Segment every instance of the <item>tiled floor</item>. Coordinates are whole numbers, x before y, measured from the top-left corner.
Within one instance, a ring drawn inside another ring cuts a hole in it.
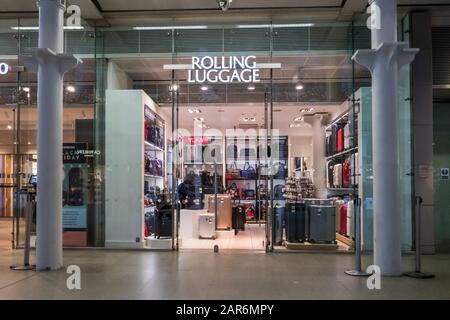
[[[422,269],[436,273],[436,279],[420,280],[403,277],[394,278],[388,277],[381,279],[381,290],[369,290],[366,285],[366,279],[350,277],[344,274],[345,270],[353,267],[353,255],[347,254],[281,253],[266,254],[262,251],[234,250],[226,250],[215,253],[211,250],[185,249],[179,252],[129,251],[95,250],[64,250],[64,265],[78,265],[81,270],[81,290],[69,290],[66,285],[68,275],[65,268],[53,272],[11,271],[8,266],[22,261],[23,250],[11,251],[9,241],[2,241],[7,245],[0,250],[0,299],[450,299],[450,255],[424,256]],[[413,266],[413,256],[409,255],[403,258],[404,270],[411,270]],[[371,264],[371,256],[363,256],[363,266]],[[36,253],[32,250],[32,262]]]

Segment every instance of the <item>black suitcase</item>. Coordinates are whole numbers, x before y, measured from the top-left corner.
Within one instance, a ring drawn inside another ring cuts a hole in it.
[[[166,203],[166,204],[157,207],[155,211],[155,236],[156,238],[165,237],[171,237],[172,235],[172,210],[170,204]]]
[[[286,227],[286,235],[287,241],[292,243],[301,242],[305,242],[306,209],[306,204],[286,204],[286,215],[285,219]]]
[[[244,231],[245,229],[245,225],[246,221],[245,212],[244,206],[239,205],[234,207],[233,206],[232,217],[232,229],[234,229],[236,234],[240,231]]]
[[[280,206],[276,206],[274,211],[275,215],[275,219],[274,238],[274,244],[279,245],[282,243],[283,239],[283,232],[285,217],[285,207]]]

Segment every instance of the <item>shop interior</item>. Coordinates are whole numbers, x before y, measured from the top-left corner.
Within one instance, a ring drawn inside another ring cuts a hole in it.
[[[106,94],[106,166],[117,166],[126,161],[108,151],[108,132],[118,132],[123,137],[130,126],[108,128],[114,121],[108,120],[108,110],[118,118],[125,115],[122,103],[137,101],[139,117],[131,122],[136,128],[135,139],[143,139],[144,148],[137,148],[136,155],[143,150],[145,159],[134,164],[143,167],[143,209],[139,203],[135,210],[145,213],[141,223],[145,248],[213,249],[216,245],[221,249],[267,250],[269,242],[275,250],[311,250],[348,251],[353,249],[353,200],[358,189],[357,127],[352,96],[352,73],[357,72],[364,78],[364,70],[355,70],[348,54],[298,57],[277,57],[271,61],[280,63],[281,69],[261,70],[261,81],[256,83],[188,83],[188,72],[184,70],[173,72],[164,68],[165,64],[190,64],[190,57],[173,59],[114,59],[115,80],[123,87]],[[121,237],[116,230],[127,224],[121,211],[127,209],[115,206],[109,207],[116,222],[108,226],[108,206],[106,210],[106,246],[117,247],[133,245],[131,240],[127,242],[114,240]],[[310,207],[320,211],[324,206],[333,218],[314,221],[309,212]],[[263,133],[272,118],[273,139],[268,139]],[[125,178],[112,172],[109,180],[107,172],[106,180],[114,184]],[[177,209],[172,210],[171,186],[175,183]],[[278,151],[265,159],[264,152],[266,148]],[[144,90],[142,96],[125,90],[130,88]],[[111,144],[120,150],[120,140],[113,137]],[[172,125],[178,129],[175,143],[171,134]],[[272,205],[278,213],[269,218],[268,210]],[[107,202],[117,196],[113,191],[109,197],[107,186],[106,193]],[[322,119],[317,129],[313,123],[317,117]],[[130,203],[130,195],[124,195],[123,203]],[[143,122],[144,137],[140,128],[138,122]],[[130,142],[128,136],[123,142],[124,147]],[[237,130],[237,134],[227,134],[228,130]],[[260,60],[267,61],[266,57],[256,57]],[[266,94],[273,87],[273,95]]]

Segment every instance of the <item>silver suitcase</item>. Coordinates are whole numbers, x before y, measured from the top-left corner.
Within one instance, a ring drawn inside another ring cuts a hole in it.
[[[199,215],[199,238],[204,239],[215,239],[216,236],[215,231],[215,215],[212,213],[204,213]]]
[[[309,208],[309,230],[308,241],[315,243],[336,243],[336,207],[332,205],[311,205]]]

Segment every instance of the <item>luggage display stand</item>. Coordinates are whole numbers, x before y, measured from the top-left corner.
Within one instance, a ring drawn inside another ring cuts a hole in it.
[[[421,209],[423,201],[422,197],[416,195],[415,200],[416,209],[415,212],[415,271],[411,272],[406,272],[402,274],[405,276],[410,277],[418,279],[430,279],[435,278],[434,274],[423,272],[421,270]]]
[[[362,270],[361,255],[361,200],[362,199],[358,198],[354,200],[356,209],[354,229],[355,229],[355,269],[351,270],[345,270],[345,274],[352,276],[361,277],[367,277],[371,275]]]

